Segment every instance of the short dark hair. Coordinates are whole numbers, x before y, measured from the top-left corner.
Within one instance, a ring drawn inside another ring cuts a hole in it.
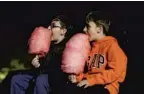
[[[66,38],[70,38],[73,34],[74,35],[75,32],[73,32],[72,28],[73,30],[73,25],[72,25],[70,20],[67,16],[63,15],[57,15],[59,16],[55,16],[52,21],[60,21],[60,23],[62,27],[63,28],[67,29],[67,31],[65,35]]]
[[[93,11],[89,13],[88,14],[86,17],[86,22],[87,24],[91,21],[95,22],[96,25],[101,26],[103,27],[104,31],[103,30],[104,34],[108,35],[109,29],[109,25],[110,27],[111,21],[106,17],[107,15],[106,14],[99,11]]]
[[[52,20],[55,21],[60,21],[60,23],[62,27],[62,28],[71,29],[71,27],[72,27],[68,18],[69,17],[67,17],[63,15],[59,15],[57,16]]]

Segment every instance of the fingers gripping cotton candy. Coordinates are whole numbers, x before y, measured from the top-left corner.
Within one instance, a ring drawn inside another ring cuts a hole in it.
[[[88,57],[88,54],[90,50],[90,45],[88,40],[88,36],[84,34],[80,33],[79,33],[75,35],[67,42],[66,47],[64,50],[62,59],[62,63],[61,68],[63,71],[64,72],[69,73],[73,73],[78,74],[82,72],[83,72],[85,63]]]
[[[31,54],[36,54],[40,56],[41,57],[45,56],[48,52],[49,50],[51,39],[52,32],[46,28],[42,27],[36,27],[32,33],[28,42],[29,47],[29,51],[27,51]]]

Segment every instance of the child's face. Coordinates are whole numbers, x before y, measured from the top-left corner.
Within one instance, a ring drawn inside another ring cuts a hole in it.
[[[96,22],[91,21],[84,27],[83,31],[89,36],[89,40],[92,41],[97,40],[100,35],[99,33],[100,31],[100,27],[99,27],[94,23]]]
[[[56,41],[62,36],[65,34],[65,29],[62,28],[60,22],[61,21],[52,21],[50,27],[49,25],[48,29],[51,29],[52,33],[52,41]]]

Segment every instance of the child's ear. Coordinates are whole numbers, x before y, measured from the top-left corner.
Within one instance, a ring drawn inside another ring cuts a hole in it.
[[[97,33],[99,33],[103,31],[103,26],[99,26],[98,29]]]
[[[60,34],[65,35],[67,31],[67,30],[68,29],[63,29],[62,33]]]

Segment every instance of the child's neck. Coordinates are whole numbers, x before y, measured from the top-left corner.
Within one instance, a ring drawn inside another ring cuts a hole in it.
[[[102,36],[98,36],[100,37],[95,40],[98,41],[99,41],[103,39],[106,35],[100,35]]]

